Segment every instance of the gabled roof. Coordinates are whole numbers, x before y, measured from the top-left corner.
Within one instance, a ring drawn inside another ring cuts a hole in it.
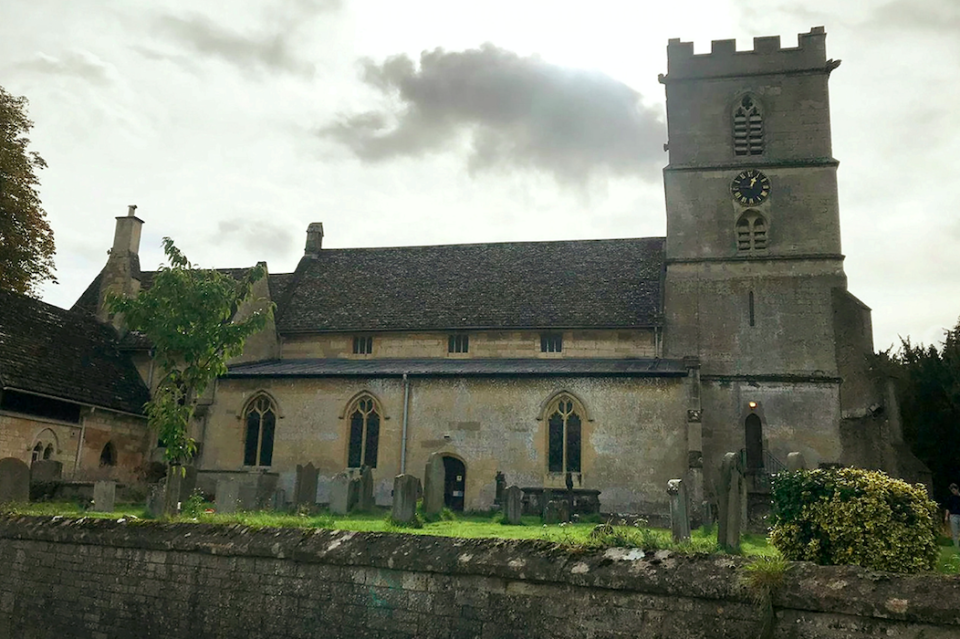
[[[144,403],[149,399],[148,391],[128,355],[120,350],[116,332],[111,327],[101,324],[85,313],[66,310],[20,294],[0,291],[0,387],[35,393],[69,401],[142,415]]]
[[[655,326],[659,323],[664,255],[664,238],[504,243],[386,248],[322,249],[316,257],[303,257],[278,306],[278,331],[285,332],[407,330],[451,330],[477,328],[627,328]]]

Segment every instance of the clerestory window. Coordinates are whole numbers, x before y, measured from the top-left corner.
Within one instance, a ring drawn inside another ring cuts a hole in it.
[[[380,422],[380,414],[377,408],[377,404],[371,396],[363,395],[356,400],[347,412],[350,420],[349,427],[348,468],[358,468],[364,465],[373,468],[377,468]]]
[[[764,151],[764,139],[763,116],[761,108],[753,96],[746,95],[739,102],[734,110],[733,117],[733,137],[735,156],[761,155]]]
[[[357,336],[353,338],[353,354],[371,354],[372,352],[373,336]]]
[[[448,339],[448,353],[467,353],[469,350],[469,336],[465,334],[458,334],[456,335],[450,335]]]
[[[545,333],[541,335],[541,352],[549,353],[562,352],[563,342],[561,333]]]
[[[767,225],[763,216],[758,212],[754,210],[748,210],[742,214],[736,224],[737,246],[738,252],[745,253],[756,251],[765,250],[768,244]]]
[[[271,400],[266,395],[259,395],[249,403],[245,412],[246,422],[246,433],[244,451],[244,466],[270,466],[272,462],[277,412]]]

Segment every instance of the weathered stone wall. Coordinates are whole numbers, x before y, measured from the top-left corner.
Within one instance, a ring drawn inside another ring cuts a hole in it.
[[[496,471],[503,470],[509,482],[524,486],[564,487],[564,476],[548,473],[546,420],[541,418],[545,403],[561,390],[578,397],[586,410],[582,426],[582,482],[578,487],[602,490],[601,500],[604,511],[629,512],[667,512],[665,482],[684,475],[687,462],[686,413],[690,384],[686,377],[631,378],[619,377],[483,378],[410,378],[406,472],[422,477],[429,454],[436,452],[457,457],[466,464],[465,509],[487,509],[494,503]],[[394,476],[400,473],[404,388],[401,378],[323,378],[319,379],[223,379],[218,384],[215,403],[211,406],[203,446],[202,470],[242,470],[245,427],[241,414],[250,398],[263,391],[273,398],[279,410],[271,471],[281,474],[280,484],[292,495],[296,464],[314,463],[321,472],[319,496],[323,502],[330,479],[347,466],[349,417],[344,415],[352,399],[364,391],[371,393],[382,407],[375,495],[379,504],[388,506]]]
[[[24,638],[136,638],[341,637],[586,638],[755,639],[759,629],[759,608],[740,584],[742,559],[726,556],[692,558],[617,549],[595,554],[572,554],[545,543],[447,539],[410,535],[264,529],[256,532],[236,527],[28,518],[0,518],[0,636]],[[938,576],[900,577],[849,568],[826,568],[794,564],[775,598],[775,639],[907,638],[944,639],[960,636],[960,580]]]
[[[573,330],[559,331],[564,339],[561,353],[542,353],[539,331],[467,331],[463,333],[469,336],[469,348],[467,353],[448,353],[449,332],[383,332],[373,335],[373,352],[368,355],[354,355],[353,350],[353,334],[283,335],[282,356],[286,358],[361,358],[446,357],[458,359],[483,358],[595,358],[656,357],[654,331],[647,329],[631,330]]]

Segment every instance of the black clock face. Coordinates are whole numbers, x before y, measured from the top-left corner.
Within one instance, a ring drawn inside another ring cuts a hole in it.
[[[731,190],[734,197],[740,204],[749,206],[759,204],[766,200],[770,192],[770,185],[769,180],[762,172],[755,170],[747,170],[740,173],[733,181],[731,186]]]

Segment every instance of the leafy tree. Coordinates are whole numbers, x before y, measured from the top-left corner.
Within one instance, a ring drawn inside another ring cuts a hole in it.
[[[36,172],[47,165],[37,152],[26,151],[30,141],[26,136],[34,124],[27,116],[27,100],[23,97],[15,97],[0,87],[0,289],[35,295],[40,284],[46,281],[55,281],[53,257],[55,250],[53,235],[40,201],[38,190],[39,182]]]
[[[947,494],[947,486],[952,482],[960,482],[960,320],[953,329],[946,331],[945,340],[939,349],[935,346],[913,345],[909,339],[902,339],[899,351],[880,353],[881,364],[895,377],[902,418],[905,441],[910,445],[915,455],[932,470],[935,495],[943,500]]]
[[[273,307],[248,313],[239,310],[244,303],[251,300],[253,284],[265,276],[265,266],[257,265],[239,279],[213,270],[195,268],[169,238],[163,238],[163,247],[170,265],[161,267],[154,277],[151,288],[142,290],[135,299],[109,295],[107,302],[111,311],[122,314],[123,326],[144,336],[152,343],[155,364],[159,371],[159,380],[146,407],[148,422],[165,446],[165,458],[172,466],[188,461],[196,451],[196,441],[189,436],[189,427],[199,399],[212,381],[226,372],[228,359],[241,353],[246,339],[264,328]]]

